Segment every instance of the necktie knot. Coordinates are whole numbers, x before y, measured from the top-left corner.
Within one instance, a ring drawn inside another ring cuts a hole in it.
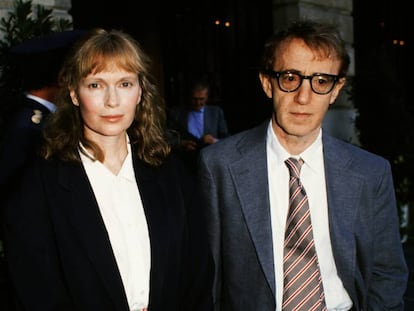
[[[291,157],[286,160],[285,159],[285,164],[286,164],[289,170],[290,176],[299,179],[301,167],[303,163],[303,161],[302,160],[298,160],[294,158]]]

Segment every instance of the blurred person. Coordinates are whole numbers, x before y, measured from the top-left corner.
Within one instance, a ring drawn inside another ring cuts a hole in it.
[[[215,310],[258,310],[262,311],[289,310],[404,310],[403,297],[407,284],[408,272],[400,239],[397,207],[390,163],[386,159],[328,135],[321,127],[322,121],[330,105],[334,103],[345,84],[350,60],[344,43],[335,26],[308,20],[295,21],[266,42],[259,76],[264,92],[274,105],[271,118],[257,127],[239,133],[201,151],[199,167],[199,181],[207,207],[207,225],[216,269],[214,291]],[[300,219],[296,223],[296,213],[309,206]],[[295,209],[288,215],[289,205]],[[308,275],[311,266],[316,268]],[[309,256],[311,260],[301,263]],[[295,201],[299,195],[302,201]],[[302,226],[306,221],[306,231]]]
[[[6,207],[5,240],[6,257],[15,295],[17,310],[82,310],[117,311],[211,310],[211,281],[210,264],[202,222],[192,208],[198,201],[196,191],[188,191],[194,183],[190,175],[172,154],[164,135],[165,118],[164,103],[150,73],[150,60],[136,41],[126,33],[116,30],[96,29],[79,42],[63,66],[60,77],[62,88],[57,101],[57,108],[44,129],[45,142],[42,146],[41,155],[26,171],[16,193]]]
[[[20,92],[14,95],[12,103],[4,103],[13,106],[10,116],[2,116],[7,120],[7,127],[1,142],[0,151],[0,199],[5,201],[7,197],[14,189],[15,183],[27,166],[34,158],[42,141],[42,130],[49,115],[56,110],[56,98],[59,88],[58,81],[58,73],[63,62],[67,51],[84,33],[80,30],[67,30],[69,31],[56,32],[30,39],[12,47],[10,51],[13,68],[17,71],[16,89]]]
[[[9,90],[11,99],[3,101],[1,105],[9,105],[8,113],[1,116],[7,126],[1,136],[0,155],[0,223],[2,209],[8,197],[16,188],[16,183],[27,167],[35,157],[42,140],[42,133],[43,127],[49,115],[56,110],[56,96],[59,89],[58,81],[58,73],[63,62],[67,51],[84,33],[80,30],[69,30],[65,31],[52,33],[27,40],[11,48],[11,65],[14,70],[14,76],[18,79],[15,84],[17,94]],[[0,229],[0,245],[1,279],[6,290],[5,297],[2,302],[7,305],[7,310],[12,310],[12,303],[8,299],[9,280],[5,269],[2,241],[3,233]]]
[[[191,88],[189,101],[184,105],[172,108],[169,115],[169,120],[170,128],[178,133],[178,138],[172,148],[178,149],[182,152],[189,163],[194,166],[198,156],[198,151],[205,146],[213,144],[223,138],[229,136],[228,128],[223,109],[220,106],[208,104],[210,89],[209,83],[201,79],[194,81]]]
[[[42,129],[49,115],[56,110],[56,97],[59,89],[58,80],[58,73],[63,62],[67,51],[84,33],[80,30],[67,30],[69,31],[56,32],[27,40],[11,48],[12,65],[16,70],[18,79],[16,88],[22,90],[9,105],[14,106],[12,115],[8,116],[8,125],[1,143],[0,154],[0,185],[1,199],[5,198],[13,189],[14,182],[25,169],[26,165],[34,158],[42,140]]]

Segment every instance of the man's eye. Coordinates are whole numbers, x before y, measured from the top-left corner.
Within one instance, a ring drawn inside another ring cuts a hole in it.
[[[324,77],[318,77],[317,82],[318,80],[318,84],[325,84],[331,81],[329,80],[331,79]]]
[[[326,81],[324,79],[320,78],[317,79],[319,85],[320,84],[324,84]]]

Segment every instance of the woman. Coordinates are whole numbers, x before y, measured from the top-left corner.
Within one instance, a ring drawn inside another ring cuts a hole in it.
[[[45,130],[45,142],[41,158],[24,177],[6,211],[6,256],[19,310],[151,310],[210,310],[210,263],[202,223],[191,210],[197,191],[190,191],[193,184],[182,167],[172,156],[164,134],[165,118],[164,106],[149,72],[149,60],[136,41],[123,32],[98,29],[93,31],[77,45],[61,70],[62,93],[59,98],[57,110]]]

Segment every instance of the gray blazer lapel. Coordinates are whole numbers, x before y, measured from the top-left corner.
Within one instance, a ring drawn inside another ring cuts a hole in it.
[[[362,181],[357,172],[348,170],[353,157],[335,140],[328,136],[324,135],[324,155],[328,206],[330,233],[333,253],[338,273],[345,287],[351,296],[355,297],[355,290],[354,277],[357,264],[355,238],[355,219],[357,215],[357,207],[361,195]]]
[[[234,179],[240,202],[258,257],[271,289],[275,294],[275,281],[272,234],[269,198],[268,183],[266,148],[266,133],[268,121],[254,131],[253,131],[240,142],[239,149],[241,156],[240,160],[234,162],[230,167],[230,171]]]

